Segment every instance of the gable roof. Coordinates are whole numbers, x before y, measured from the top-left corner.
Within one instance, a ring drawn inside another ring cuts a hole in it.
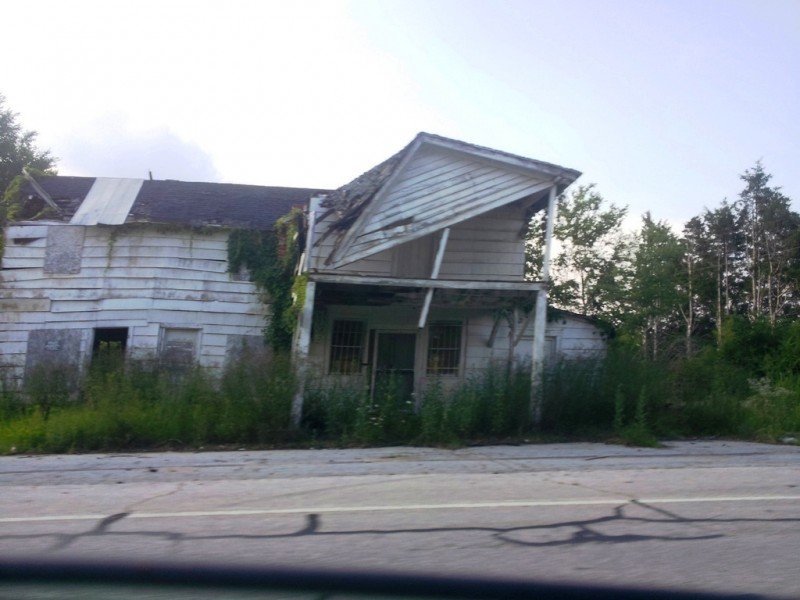
[[[113,181],[136,184],[130,208],[121,215],[123,223],[155,223],[191,226],[218,226],[235,228],[264,229],[272,227],[277,219],[283,216],[296,206],[304,206],[312,195],[323,193],[328,190],[201,182],[188,182],[172,180],[110,180],[102,178],[54,176],[37,177],[37,182],[60,208],[66,221],[73,220],[93,188],[97,190],[103,182]],[[108,195],[102,200],[110,206],[121,199]],[[37,196],[35,191],[29,183],[23,190],[23,194]],[[94,218],[94,222],[82,220],[82,224],[93,224],[104,221]]]
[[[501,151],[428,133],[422,131],[401,151],[328,195],[320,204],[326,210],[321,219],[334,215],[334,219],[326,235],[338,232],[340,240],[326,262],[336,268],[392,246],[401,244],[527,196],[533,196],[554,185],[564,188],[580,176],[579,171]],[[386,219],[376,216],[386,195],[417,155],[425,151],[444,153],[454,157],[466,157],[472,162],[451,170],[452,179],[438,183],[438,189],[426,184],[417,184],[417,189],[388,201]],[[434,218],[436,193],[448,189],[462,189],[458,204],[453,198],[450,206],[441,203],[439,214]],[[511,176],[503,181],[496,175],[503,171]],[[480,174],[476,167],[491,165],[494,170],[486,169]],[[497,183],[506,186],[502,192],[497,192]]]

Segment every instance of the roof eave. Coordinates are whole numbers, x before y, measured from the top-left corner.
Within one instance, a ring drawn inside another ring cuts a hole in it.
[[[467,153],[481,158],[511,166],[533,173],[544,175],[549,178],[553,178],[556,183],[565,187],[571,184],[582,175],[580,171],[550,163],[484,147],[424,132],[420,132],[416,139],[423,143],[449,149],[455,151]]]

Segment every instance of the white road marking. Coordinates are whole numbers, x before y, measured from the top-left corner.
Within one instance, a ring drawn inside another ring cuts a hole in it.
[[[616,506],[634,503],[652,504],[703,503],[723,502],[728,503],[782,501],[800,501],[800,495],[771,495],[763,496],[677,497],[673,498],[616,498],[573,500],[543,500],[472,503],[421,504],[393,505],[325,507],[306,507],[290,508],[190,511],[162,512],[132,512],[125,518],[132,519],[179,518],[231,516],[249,516],[293,514],[375,512],[430,510],[516,508],[573,506],[609,505]],[[0,518],[0,523],[11,523],[98,520],[107,518],[109,514],[78,514],[76,515],[57,515],[6,517]]]

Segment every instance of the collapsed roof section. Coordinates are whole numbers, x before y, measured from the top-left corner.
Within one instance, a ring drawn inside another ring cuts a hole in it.
[[[580,176],[575,170],[423,132],[401,151],[346,185],[329,194],[320,203],[326,211],[321,218],[335,217],[326,235],[336,234],[339,239],[325,263],[331,268],[336,268],[520,200],[528,200],[531,205],[542,199],[550,187],[564,188]]]

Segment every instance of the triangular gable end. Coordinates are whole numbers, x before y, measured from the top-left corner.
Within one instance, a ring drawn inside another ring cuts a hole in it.
[[[420,134],[410,147],[403,161],[350,228],[332,259],[331,267],[336,268],[437,231],[538,193],[558,183],[571,183],[580,173],[558,167],[427,134]]]

